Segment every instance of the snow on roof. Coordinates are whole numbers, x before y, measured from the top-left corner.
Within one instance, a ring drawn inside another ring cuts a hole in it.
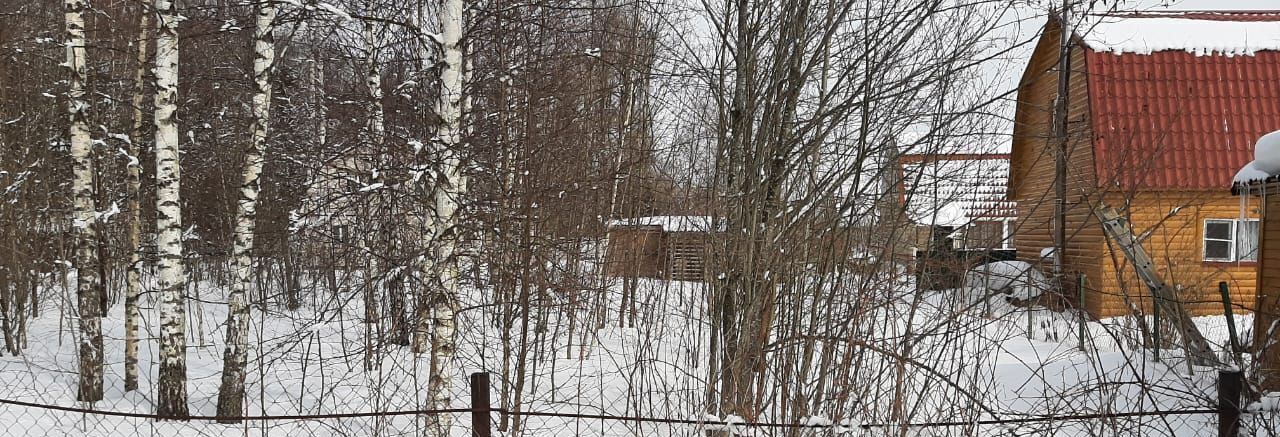
[[[902,165],[903,197],[908,215],[915,223],[948,226],[961,226],[980,218],[1006,218],[1012,216],[1012,205],[1007,201],[1006,188],[1009,172],[1009,159],[1003,155],[957,155],[950,157],[943,155],[927,157],[923,159],[911,160],[912,155],[907,155]]]
[[[1172,50],[1189,52],[1198,56],[1211,55],[1235,56],[1240,55],[1252,56],[1256,51],[1271,50],[1280,50],[1280,14],[1256,12],[1209,12],[1183,13],[1155,13],[1092,15],[1086,17],[1076,28],[1076,32],[1087,46],[1094,51],[1122,54],[1127,53],[1145,55],[1155,52]]]
[[[710,228],[710,217],[704,216],[649,216],[645,217],[627,218],[622,219],[612,220],[607,224],[609,228],[626,226],[647,227],[658,227],[667,232],[707,232]]]
[[[1255,162],[1250,162],[1240,169],[1233,178],[1233,183],[1238,184],[1246,184],[1267,179],[1271,176],[1270,174],[1261,170],[1256,167]]]
[[[1256,142],[1254,148],[1254,160],[1242,167],[1233,178],[1233,184],[1248,184],[1265,180],[1273,176],[1280,175],[1280,131],[1274,131],[1260,137]]]

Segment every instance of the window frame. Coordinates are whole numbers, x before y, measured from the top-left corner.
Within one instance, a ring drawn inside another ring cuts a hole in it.
[[[1013,233],[1014,229],[1014,219],[1004,219],[1001,228],[1002,235],[1001,244],[1001,249],[1004,250],[1014,249]]]
[[[1243,219],[1227,218],[1207,218],[1203,220],[1201,232],[1202,260],[1205,262],[1256,262],[1258,254],[1255,249],[1254,259],[1243,259],[1239,252],[1240,248],[1241,239],[1240,233],[1243,228],[1240,224],[1242,222],[1259,222],[1258,230],[1260,234],[1260,220],[1252,218]],[[1230,228],[1229,233],[1231,239],[1211,238],[1208,235],[1208,228],[1211,223],[1224,223],[1229,224]],[[1228,244],[1228,254],[1226,258],[1214,257],[1210,257],[1208,253],[1209,242],[1224,242]],[[1256,236],[1260,244],[1261,235]]]
[[[1210,262],[1231,262],[1235,260],[1237,237],[1235,219],[1208,218],[1204,220],[1201,234],[1202,248],[1202,260]],[[1211,223],[1226,223],[1230,225],[1230,229],[1228,233],[1230,239],[1209,238],[1208,229]],[[1226,257],[1210,257],[1208,253],[1209,241],[1228,243],[1228,253]]]

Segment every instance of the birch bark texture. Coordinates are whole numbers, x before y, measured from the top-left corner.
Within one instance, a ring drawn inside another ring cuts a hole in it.
[[[156,241],[159,258],[157,287],[160,293],[159,373],[156,394],[158,415],[176,419],[184,418],[189,415],[186,386],[185,297],[186,280],[184,265],[182,236],[183,232],[180,205],[180,167],[178,127],[174,118],[177,106],[179,51],[178,20],[174,0],[155,0],[155,7],[158,18],[154,74],[156,91],[154,121],[155,125],[156,195]]]
[[[132,391],[138,389],[138,336],[140,313],[138,302],[141,291],[141,163],[142,145],[141,141],[145,120],[144,107],[146,70],[148,62],[149,30],[151,23],[150,2],[144,0],[140,8],[137,66],[134,77],[134,87],[131,103],[133,107],[132,124],[130,135],[127,170],[127,188],[129,219],[128,239],[130,258],[126,274],[125,315],[125,391]]]
[[[363,41],[366,48],[366,84],[369,94],[367,136],[366,140],[371,148],[380,152],[385,142],[385,114],[382,102],[383,97],[381,77],[381,73],[378,62],[377,53],[381,46],[381,40],[373,28],[373,24],[365,23],[362,32]]]
[[[385,153],[386,136],[381,73],[379,65],[378,52],[382,46],[381,32],[375,32],[374,23],[363,23],[362,36],[365,49],[366,83],[368,101],[366,109],[368,118],[363,140],[367,152],[375,154]],[[362,235],[361,249],[370,254],[366,275],[367,281],[363,296],[365,333],[368,350],[365,356],[365,365],[367,370],[376,365],[372,347],[374,335],[381,330],[376,326],[378,319],[377,283],[380,273],[378,261],[369,250],[371,239]],[[376,198],[371,191],[361,204],[365,215],[370,217],[374,216]],[[379,174],[375,163],[373,174],[368,184],[379,183]],[[348,167],[353,170],[361,169],[360,162],[353,159]]]
[[[95,402],[103,399],[103,340],[101,330],[102,306],[98,295],[100,280],[99,273],[93,177],[92,143],[86,120],[89,105],[85,100],[86,61],[84,11],[87,7],[87,0],[67,0],[65,4],[66,64],[69,70],[68,113],[70,120],[70,150],[73,160],[73,228],[75,233],[77,289],[80,337],[79,346],[79,382],[77,399],[83,402]]]
[[[458,214],[460,198],[466,194],[467,182],[461,166],[462,135],[463,55],[461,44],[464,18],[464,0],[444,0],[440,13],[444,65],[441,71],[440,91],[435,112],[442,118],[437,135],[437,151],[441,168],[434,187],[434,229],[438,246],[436,268],[439,284],[432,307],[433,312],[432,349],[429,384],[430,408],[437,409],[449,408],[452,401],[452,387],[450,383],[450,373],[456,349],[456,310],[459,292]],[[449,415],[435,415],[434,436],[448,436],[451,423]]]
[[[245,388],[245,368],[247,360],[249,321],[249,309],[247,294],[253,280],[253,257],[257,204],[260,191],[260,181],[266,150],[266,143],[270,117],[270,103],[272,94],[271,75],[275,59],[273,32],[277,9],[273,1],[260,1],[257,7],[254,42],[254,76],[255,92],[252,102],[253,119],[250,144],[244,155],[244,165],[234,234],[233,253],[235,280],[228,298],[227,343],[224,353],[224,364],[217,406],[217,415],[226,419],[218,420],[223,423],[238,423],[244,412]]]
[[[433,246],[427,246],[427,255],[417,259],[416,268],[422,277],[421,286],[414,288],[414,319],[411,336],[411,353],[418,354],[427,352],[432,342],[431,330],[434,314],[429,305],[435,301],[433,291],[436,284],[430,279],[436,276],[436,264],[432,254]],[[426,213],[413,216],[414,225],[420,225],[424,230],[423,235],[431,245],[436,241],[436,219],[434,213],[434,191],[436,183],[430,179],[431,171],[425,171],[423,175],[424,180],[414,180],[427,183],[416,186],[422,189],[423,196],[429,199],[426,203]],[[435,66],[436,54],[425,46],[421,54],[423,71],[428,71]],[[428,17],[434,17],[439,24],[442,11],[433,14],[425,5],[420,11],[420,24],[424,29],[428,27]],[[432,140],[423,150],[436,154],[440,145]],[[438,115],[439,97],[432,105]],[[415,159],[422,159],[418,156],[419,150],[415,150]],[[429,163],[423,165],[422,169],[428,168]]]

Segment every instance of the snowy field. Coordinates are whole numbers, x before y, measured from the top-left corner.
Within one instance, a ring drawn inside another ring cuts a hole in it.
[[[882,293],[884,299],[857,316],[842,315],[826,321],[850,327],[845,343],[861,345],[826,357],[851,360],[834,376],[812,372],[787,385],[795,392],[827,393],[829,399],[803,418],[806,423],[837,425],[801,430],[737,427],[742,435],[1151,435],[1216,436],[1216,417],[1209,414],[1043,422],[1013,425],[981,425],[905,428],[895,424],[1098,413],[1212,408],[1215,403],[1216,369],[1188,367],[1175,350],[1162,351],[1162,362],[1133,344],[1135,328],[1121,318],[1088,323],[1084,350],[1077,344],[1079,322],[1072,314],[1012,307],[1000,295],[986,300],[974,289],[918,294],[904,281]],[[568,310],[553,296],[530,316],[530,325],[504,340],[486,292],[474,291],[462,305],[454,401],[460,409],[469,405],[466,375],[483,369],[493,373],[493,400],[498,406],[502,383],[519,384],[520,407],[526,411],[687,419],[703,417],[707,373],[703,284],[640,280],[637,325],[620,328],[614,319],[601,328],[570,330],[571,320],[584,312]],[[264,416],[409,411],[426,406],[427,355],[418,358],[400,346],[370,347],[358,292],[308,300],[301,310],[290,312],[274,306],[253,311],[247,413]],[[204,421],[158,422],[143,418],[110,417],[0,404],[0,435],[270,435],[293,436],[420,435],[425,418],[412,416],[258,420],[229,426]],[[87,408],[74,401],[76,383],[75,322],[70,300],[46,305],[28,327],[29,343],[22,356],[0,358],[0,399]],[[221,364],[225,308],[222,288],[204,281],[193,287],[189,308],[188,388],[192,415],[214,415]],[[106,399],[92,408],[120,412],[151,413],[156,352],[151,341],[141,342],[141,391],[123,392],[123,305],[116,304],[104,322],[107,347]],[[529,416],[519,426],[524,436],[631,436],[704,435],[700,426]],[[1223,316],[1196,319],[1211,341],[1222,346],[1228,338]],[[765,374],[778,379],[789,364],[771,354]],[[455,436],[470,436],[469,414],[456,414]],[[154,313],[144,308],[145,335],[156,335]],[[1249,421],[1257,435],[1273,435],[1275,430],[1258,419]],[[1246,314],[1235,321],[1247,340],[1252,319]],[[756,421],[768,421],[780,411],[770,407]],[[61,283],[45,291],[68,296]],[[870,423],[893,425],[868,429],[849,426]],[[617,285],[606,304],[616,308]],[[523,375],[520,381],[503,379],[503,367],[508,375]],[[851,350],[872,351],[853,358]]]

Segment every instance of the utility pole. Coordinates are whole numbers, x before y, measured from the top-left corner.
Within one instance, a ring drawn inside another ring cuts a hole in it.
[[[1058,66],[1058,87],[1053,116],[1053,137],[1057,144],[1057,152],[1055,156],[1055,198],[1053,272],[1059,286],[1062,286],[1065,275],[1064,261],[1066,245],[1066,210],[1067,206],[1066,181],[1068,142],[1067,116],[1070,73],[1071,38],[1073,31],[1070,24],[1070,0],[1063,0],[1060,12],[1060,52]]]

